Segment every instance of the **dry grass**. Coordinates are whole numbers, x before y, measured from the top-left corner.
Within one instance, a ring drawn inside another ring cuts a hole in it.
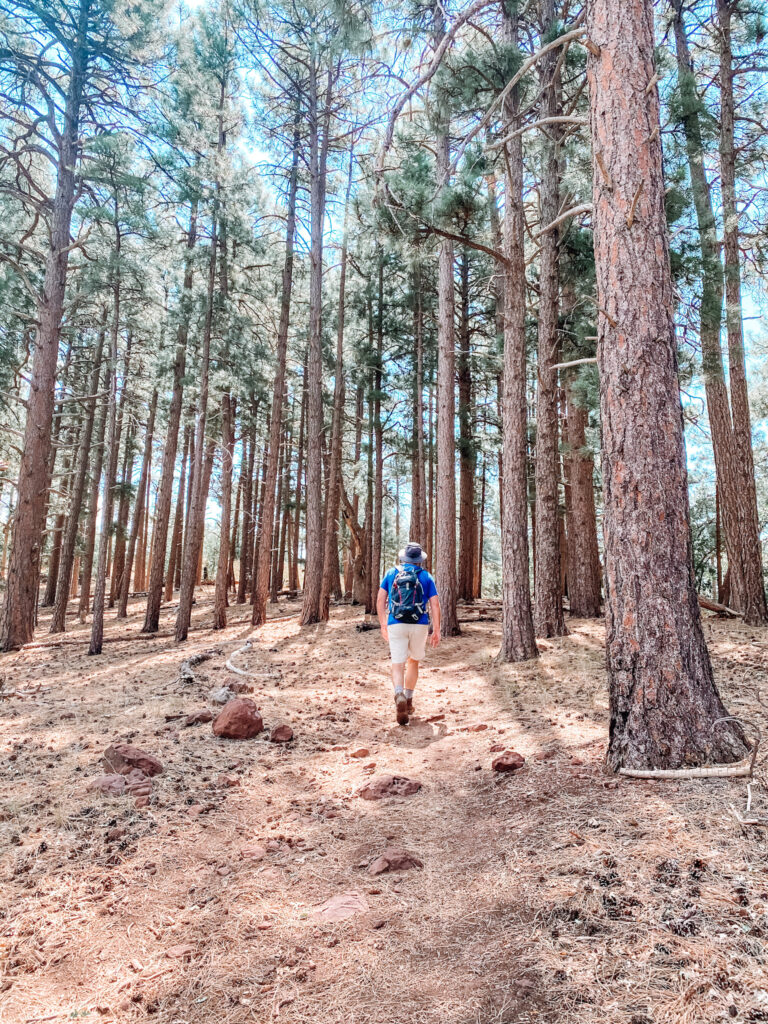
[[[246,609],[232,608],[233,627],[217,635],[203,628],[210,620],[209,591],[199,592],[195,633],[182,652],[169,637],[140,638],[140,602],[126,625],[109,624],[106,654],[88,659],[86,633],[75,626],[60,646],[36,648],[0,659],[6,687],[23,694],[0,701],[0,1020],[5,1024],[69,1020],[206,1024],[279,1021],[289,1024],[682,1024],[768,1020],[768,848],[764,831],[740,828],[727,812],[729,802],[743,804],[743,780],[672,783],[618,781],[601,770],[607,717],[601,625],[575,620],[569,638],[547,642],[537,666],[495,666],[499,627],[496,622],[469,623],[463,637],[430,652],[417,697],[417,719],[405,730],[394,725],[384,649],[377,632],[356,633],[357,611],[337,608],[329,625],[300,630],[284,604],[239,663],[256,671],[254,696],[268,724],[291,722],[297,738],[288,750],[261,739],[240,743],[214,739],[209,724],[180,730],[178,716],[205,706],[207,691],[227,678],[224,662],[249,634]],[[740,624],[707,621],[719,683],[733,712],[766,726],[765,682],[768,639]],[[128,798],[106,799],[84,792],[105,747],[117,737],[129,738],[164,760],[150,808],[136,811]],[[364,781],[383,772],[419,778],[424,788],[414,797],[370,803],[355,796]],[[405,845],[424,861],[424,870],[370,878],[364,867],[389,844]],[[370,910],[342,923],[318,923],[311,911],[335,893],[363,893]],[[489,767],[497,742],[521,751],[529,761],[515,777],[495,777]],[[181,687],[176,673],[183,656],[216,645],[225,653],[199,667],[195,686]],[[244,847],[276,843],[261,861],[242,857]],[[349,757],[359,746],[370,749],[368,758]],[[168,633],[172,609],[160,625]]]

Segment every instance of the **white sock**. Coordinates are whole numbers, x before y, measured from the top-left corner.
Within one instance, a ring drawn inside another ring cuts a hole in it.
[[[414,690],[412,689],[407,689],[404,691],[407,699],[412,699],[414,695]]]

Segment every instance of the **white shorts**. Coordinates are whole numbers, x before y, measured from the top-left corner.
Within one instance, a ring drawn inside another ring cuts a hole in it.
[[[394,664],[405,663],[408,657],[416,661],[420,661],[424,659],[429,626],[425,624],[395,623],[388,625],[388,630],[391,659]]]

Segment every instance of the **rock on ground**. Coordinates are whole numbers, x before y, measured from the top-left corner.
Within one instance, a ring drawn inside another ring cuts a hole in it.
[[[110,771],[123,775],[127,775],[135,769],[139,769],[145,775],[151,777],[165,771],[162,763],[155,757],[139,748],[127,743],[118,742],[108,747],[103,756],[105,767]]]
[[[288,724],[280,724],[273,728],[270,735],[270,742],[278,744],[284,744],[290,742],[294,737],[293,729]]]
[[[315,920],[320,921],[332,922],[344,920],[369,910],[369,904],[361,893],[354,891],[349,891],[330,898],[314,910],[312,915]]]
[[[501,755],[494,759],[492,763],[492,769],[497,772],[513,772],[522,768],[525,762],[525,758],[520,754],[514,751],[504,751]]]
[[[254,702],[248,698],[236,698],[229,701],[222,710],[215,718],[212,725],[214,735],[222,738],[239,739],[246,739],[253,738],[264,729],[263,720]]]
[[[391,871],[403,871],[423,867],[423,863],[419,858],[402,848],[396,847],[389,847],[368,866],[367,873],[374,876]]]
[[[382,775],[368,783],[360,790],[358,795],[362,798],[368,800],[375,800],[382,799],[392,796],[411,796],[421,789],[421,783],[403,776]]]

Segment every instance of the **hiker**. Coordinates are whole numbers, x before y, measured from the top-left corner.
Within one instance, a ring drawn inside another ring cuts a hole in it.
[[[397,723],[406,726],[413,711],[413,697],[419,670],[419,662],[424,658],[431,614],[432,625],[431,646],[437,647],[440,641],[440,605],[434,580],[424,567],[426,556],[418,543],[409,542],[398,554],[399,565],[391,569],[382,580],[377,598],[377,611],[383,637],[389,644]]]

